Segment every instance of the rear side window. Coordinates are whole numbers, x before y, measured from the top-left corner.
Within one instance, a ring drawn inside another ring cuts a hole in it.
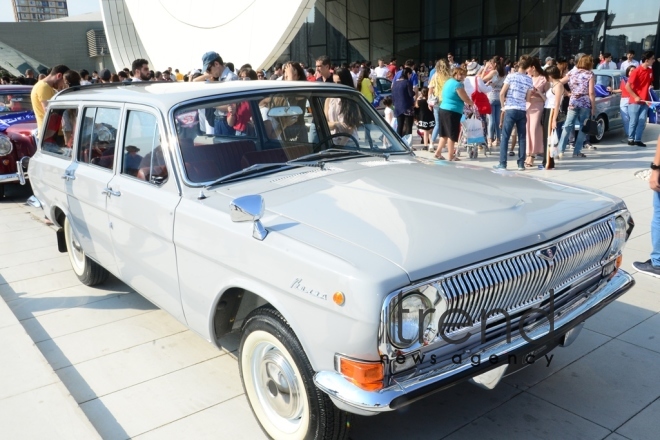
[[[110,108],[99,108],[91,107],[84,110],[80,135],[80,139],[78,143],[77,158],[79,162],[97,166],[111,170],[113,169],[117,129],[119,124],[120,116],[120,109]]]
[[[168,178],[168,169],[163,154],[158,121],[154,115],[140,111],[129,111],[127,119],[122,152],[122,163],[121,174],[129,175],[156,185],[162,184]]]
[[[41,145],[42,151],[46,153],[68,159],[72,157],[73,139],[77,118],[78,108],[55,108],[50,110],[45,120],[46,122]]]

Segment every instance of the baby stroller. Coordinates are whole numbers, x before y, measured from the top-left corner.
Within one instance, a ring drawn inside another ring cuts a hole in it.
[[[489,155],[489,151],[486,145],[486,140],[484,134],[484,128],[483,123],[476,109],[472,109],[468,114],[464,114],[461,120],[461,126],[459,138],[456,149],[457,155],[459,155],[460,147],[464,147],[470,159],[474,160],[478,158],[479,147],[483,146],[485,156]]]

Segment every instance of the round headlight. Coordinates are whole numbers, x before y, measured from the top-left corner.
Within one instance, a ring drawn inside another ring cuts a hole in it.
[[[627,229],[627,225],[626,220],[621,216],[617,216],[614,222],[614,237],[611,246],[609,256],[612,257],[616,255],[621,252],[624,246],[626,241]]]
[[[431,308],[431,302],[427,297],[417,293],[413,293],[406,296],[400,301],[395,300],[390,312],[390,325],[389,334],[392,342],[396,347],[404,349],[410,347],[419,341],[420,337],[420,316],[429,309]],[[431,313],[429,313],[424,316],[422,331],[428,326],[432,318]]]
[[[13,146],[10,140],[7,136],[1,135],[0,136],[0,156],[4,156],[9,154],[13,151]]]

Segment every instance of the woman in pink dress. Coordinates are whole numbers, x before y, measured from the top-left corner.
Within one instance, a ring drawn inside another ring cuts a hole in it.
[[[529,168],[534,166],[533,162],[536,155],[543,153],[543,133],[542,124],[544,107],[545,101],[544,92],[547,81],[547,75],[541,67],[540,62],[538,58],[533,58],[532,63],[526,73],[533,78],[534,92],[531,96],[530,101],[526,102],[527,116],[526,130],[527,144],[527,157],[525,166]]]

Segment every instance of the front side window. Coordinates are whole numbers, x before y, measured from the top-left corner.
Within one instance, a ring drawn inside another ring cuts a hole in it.
[[[168,172],[161,145],[161,140],[158,121],[154,115],[145,112],[130,110],[128,114],[124,139],[122,146],[121,167],[121,173],[145,181],[158,185],[162,184],[168,177]]]
[[[58,107],[50,110],[46,119],[41,146],[43,152],[69,159],[72,155],[73,147],[73,140],[77,119],[78,111],[77,107],[67,108]]]
[[[120,118],[120,109],[113,108],[91,107],[87,107],[84,111],[77,155],[77,160],[81,163],[89,164],[112,170],[114,167],[116,136]]]
[[[276,91],[258,96],[241,99],[210,101],[202,105],[197,104],[181,108],[175,112],[174,119],[185,170],[188,180],[194,183],[210,182],[252,166],[268,164],[280,164],[331,148],[380,153],[407,153],[406,148],[373,108],[359,94],[338,88],[333,90],[311,91]]]

